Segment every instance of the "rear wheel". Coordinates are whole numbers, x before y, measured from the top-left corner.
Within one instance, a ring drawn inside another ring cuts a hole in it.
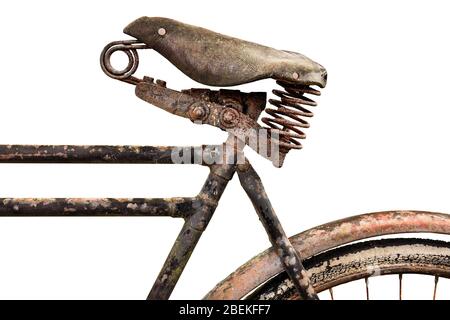
[[[332,287],[362,279],[366,279],[366,297],[370,299],[370,292],[368,278],[374,276],[393,274],[398,274],[399,288],[399,299],[402,295],[402,274],[419,274],[433,276],[435,282],[434,291],[430,293],[430,298],[435,298],[439,277],[450,278],[450,243],[436,240],[402,238],[400,239],[385,239],[361,242],[343,246],[321,253],[305,260],[304,265],[308,270],[317,293],[330,289],[331,298],[333,295]],[[250,299],[277,300],[284,299],[291,300],[300,299],[292,283],[284,271],[263,284],[245,298]]]

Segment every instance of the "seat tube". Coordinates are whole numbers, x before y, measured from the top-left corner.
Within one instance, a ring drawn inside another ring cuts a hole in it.
[[[286,235],[265,191],[261,179],[247,160],[244,165],[238,165],[238,174],[240,182],[253,204],[275,250],[280,259],[283,266],[296,288],[302,299],[317,300],[318,297],[311,283],[308,273],[302,264],[301,259],[298,253],[295,249]]]
[[[217,207],[219,201],[228,183],[233,176],[236,170],[236,165],[223,164],[221,165],[215,165],[211,166],[211,171],[201,191],[197,197],[198,201],[193,204],[195,206],[193,214],[186,218],[183,226],[152,288],[147,298],[149,300],[164,300],[169,298],[201,236],[211,219]]]

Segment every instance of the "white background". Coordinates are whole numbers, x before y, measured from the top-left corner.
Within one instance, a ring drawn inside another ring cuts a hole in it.
[[[168,17],[276,48],[301,52],[325,66],[329,72],[328,85],[319,101],[303,151],[290,152],[282,169],[277,169],[251,151],[249,155],[265,184],[274,206],[289,235],[316,225],[355,214],[392,209],[409,209],[450,212],[449,191],[450,98],[448,91],[450,64],[448,4],[444,1],[275,1],[126,1],[2,1],[0,5],[0,111],[0,144],[93,144],[194,145],[221,142],[227,135],[212,127],[195,126],[185,119],[175,117],[136,98],[132,86],[107,78],[101,71],[98,62],[100,51],[109,41],[127,38],[121,31],[131,21],[143,15]],[[168,218],[5,218],[0,220],[0,298],[37,298],[140,299],[145,298],[183,222]],[[4,165],[0,165],[0,196],[5,197],[163,197],[196,195],[207,174],[207,169],[191,166],[107,165]],[[248,200],[235,178],[230,184],[208,229],[204,234],[172,298],[200,298],[219,281],[240,265],[270,245]],[[189,79],[155,52],[143,53],[140,73],[167,80],[169,87],[177,89],[203,86]],[[267,80],[239,87],[244,91],[270,91],[275,81]],[[382,289],[395,298],[397,288],[387,283]]]

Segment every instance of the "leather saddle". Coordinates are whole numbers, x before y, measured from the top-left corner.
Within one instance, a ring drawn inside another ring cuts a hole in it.
[[[203,84],[213,86],[233,86],[268,78],[305,85],[316,85],[323,88],[326,84],[327,74],[325,68],[319,64],[299,53],[274,49],[269,47],[227,36],[202,28],[182,23],[168,18],[152,17],[141,17],[130,24],[124,29],[125,33],[144,43],[149,47],[155,50],[167,59],[185,74],[194,80]]]

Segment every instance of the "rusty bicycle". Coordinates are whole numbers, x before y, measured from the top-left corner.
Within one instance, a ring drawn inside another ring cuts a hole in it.
[[[310,126],[306,119],[314,115],[308,108],[317,104],[311,97],[320,95],[319,88],[326,87],[327,73],[324,67],[299,53],[279,50],[230,37],[166,18],[142,17],[129,24],[123,31],[134,39],[112,42],[105,47],[100,58],[101,69],[110,77],[134,86],[137,97],[168,112],[188,119],[197,124],[207,124],[228,132],[228,140],[222,144],[192,147],[37,145],[0,145],[0,163],[135,163],[158,164],[196,164],[209,167],[210,172],[200,192],[196,197],[163,199],[149,198],[104,198],[92,199],[70,198],[0,198],[0,216],[27,217],[50,216],[167,216],[184,219],[184,224],[147,298],[168,300],[192,253],[211,219],[228,182],[237,174],[241,184],[251,201],[273,246],[249,261],[220,283],[206,295],[205,299],[318,299],[318,293],[328,290],[333,299],[333,287],[361,279],[365,279],[367,299],[371,298],[368,278],[375,275],[397,274],[399,281],[399,298],[402,299],[402,275],[410,273],[434,276],[434,290],[430,296],[436,298],[439,277],[450,278],[450,242],[419,238],[390,238],[373,240],[369,238],[387,235],[409,233],[429,233],[450,234],[450,214],[418,211],[393,211],[372,213],[355,216],[316,227],[288,238],[275,213],[259,176],[244,155],[244,148],[248,146],[280,168],[286,156],[292,149],[301,149],[301,139],[305,138],[304,129]],[[246,93],[235,90],[190,89],[179,91],[168,88],[165,81],[148,77],[138,78],[134,76],[139,64],[138,50],[156,50],[190,78],[205,85],[224,87],[238,85],[269,78],[275,79],[280,88],[272,90],[274,97],[268,100],[265,92]],[[122,70],[114,69],[110,57],[119,50],[128,56],[128,65]]]

